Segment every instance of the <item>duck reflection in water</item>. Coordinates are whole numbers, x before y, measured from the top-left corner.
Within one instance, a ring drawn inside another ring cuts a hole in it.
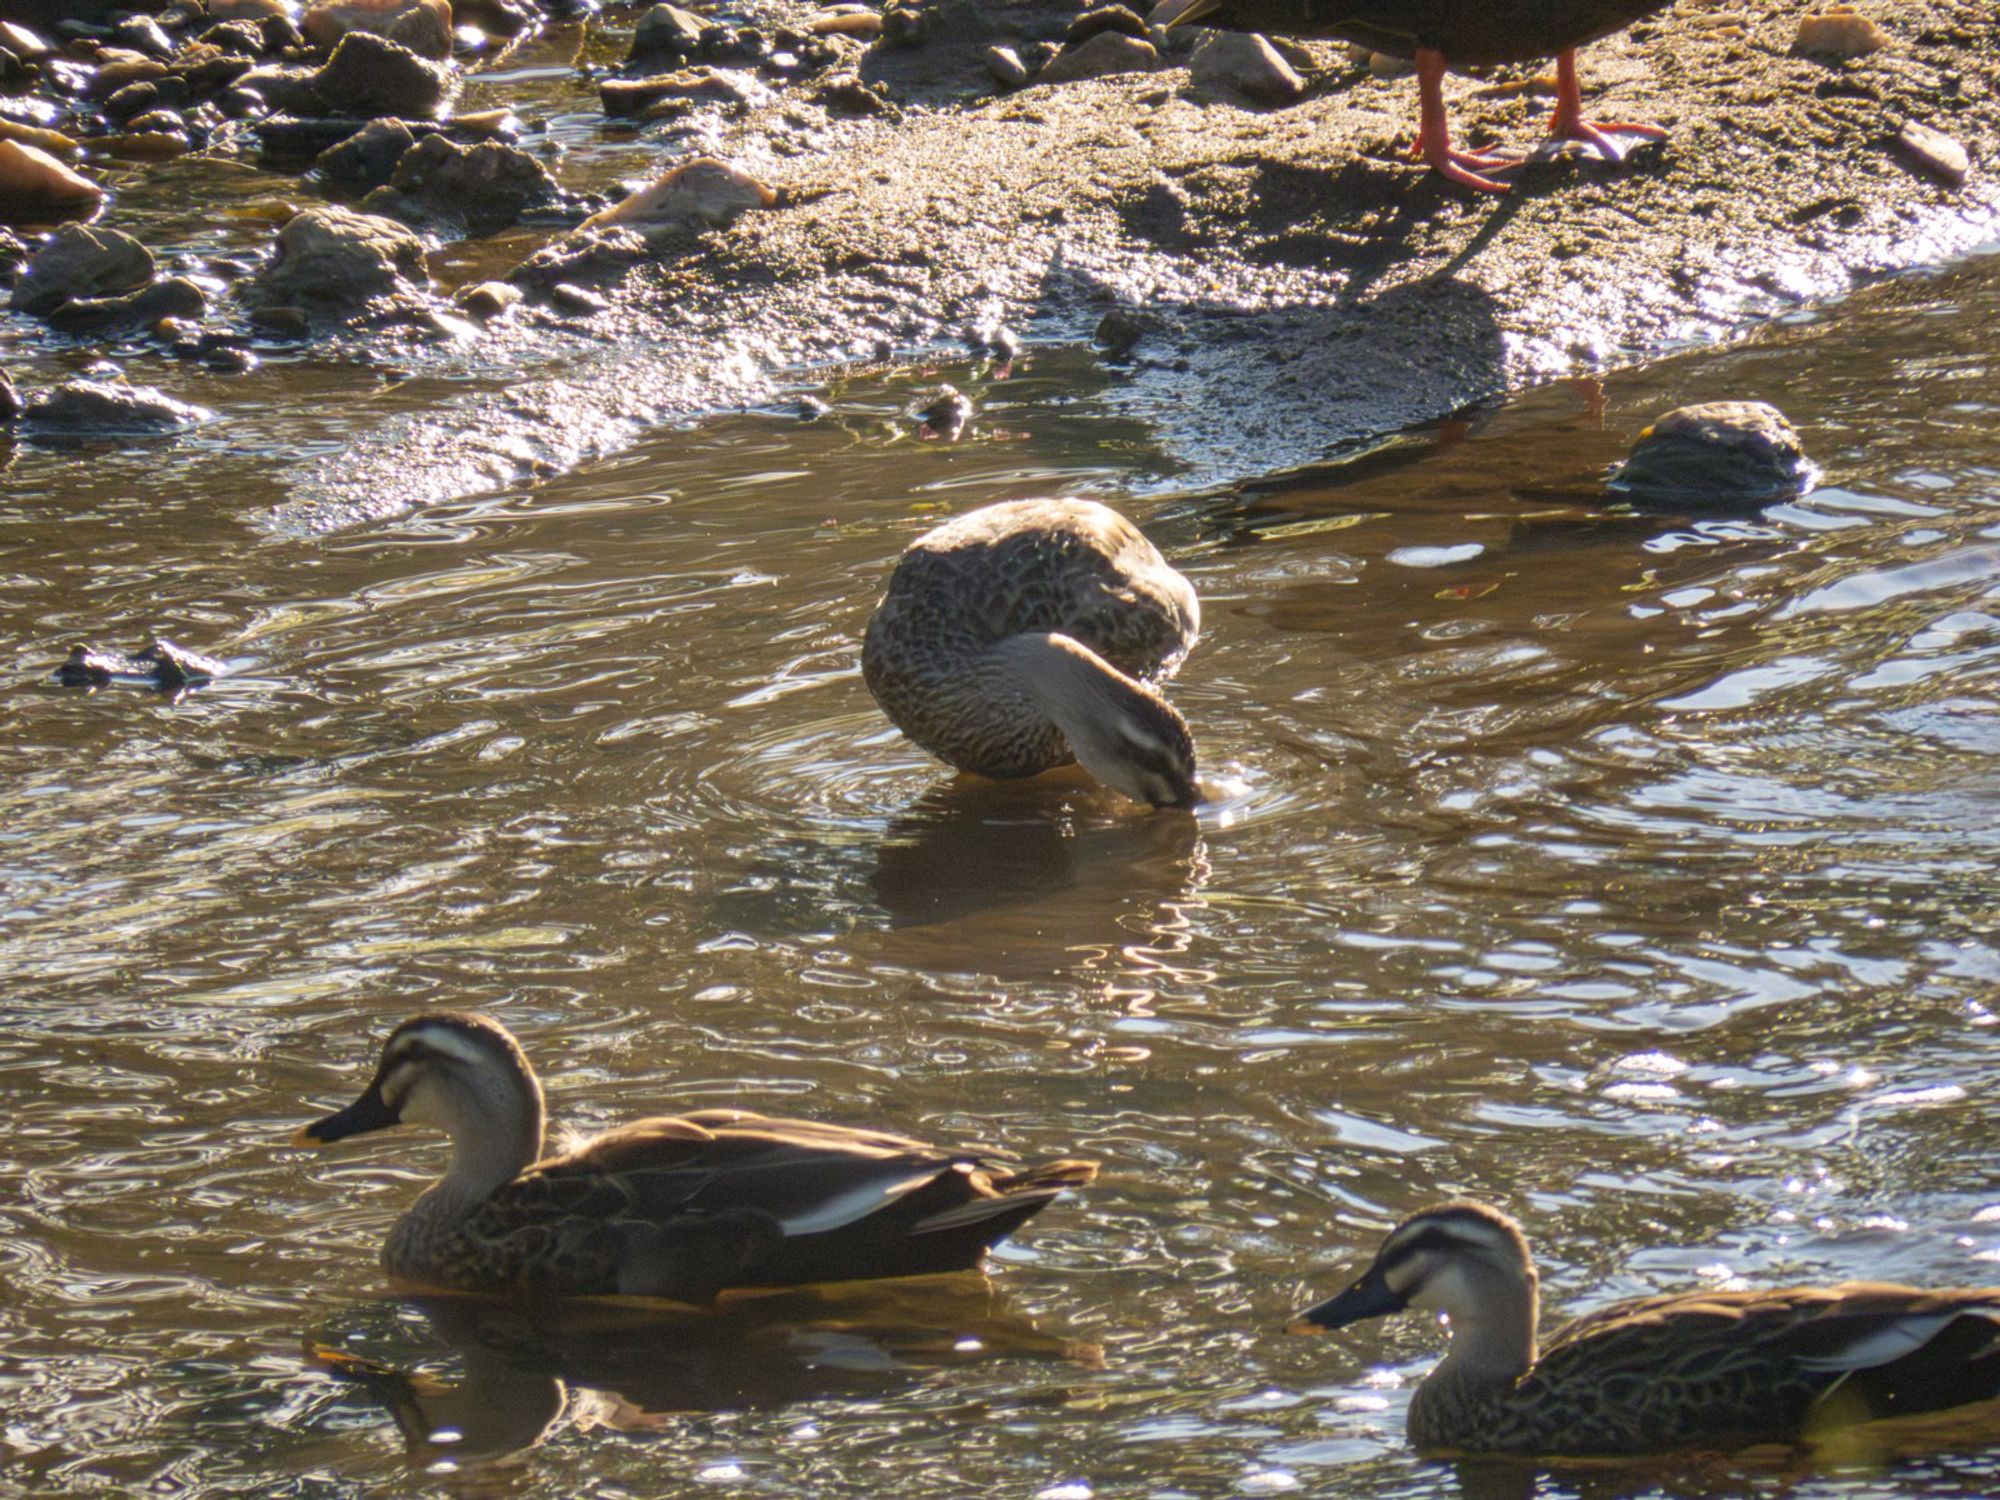
[[[996,1288],[979,1272],[731,1295],[706,1311],[631,1298],[526,1305],[471,1295],[426,1296],[375,1303],[307,1336],[306,1353],[317,1366],[375,1398],[395,1422],[413,1464],[475,1465],[533,1448],[563,1431],[603,1426],[623,1431],[658,1430],[692,1414],[768,1409],[810,1400],[886,1398],[919,1385],[935,1372],[998,1358],[1062,1361],[1093,1369],[1103,1364],[1100,1347],[1048,1333],[1006,1306]]]
[[[1121,931],[1136,899],[1171,903],[1193,897],[1209,872],[1200,824],[1190,815],[1133,816],[1130,802],[1073,768],[1024,781],[998,782],[966,777],[936,786],[894,818],[878,846],[870,890],[897,928],[944,924],[1002,909],[1031,908],[1060,897],[1065,932],[1074,937],[1101,927],[1109,937]]]

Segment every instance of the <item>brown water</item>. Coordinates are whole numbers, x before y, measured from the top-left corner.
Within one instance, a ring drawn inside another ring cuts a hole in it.
[[[2000,1239],[1992,1092],[2000,973],[2000,382],[2000,256],[1867,296],[1762,343],[1546,392],[1349,463],[1216,495],[1172,495],[1147,433],[1103,414],[1093,360],[1044,351],[1011,373],[947,368],[986,408],[959,446],[916,442],[899,414],[928,375],[835,389],[826,419],[750,413],[659,436],[588,473],[328,538],[278,534],[246,473],[261,442],[335,442],[367,376],[294,387],[296,406],[172,448],[17,455],[0,507],[8,691],[0,696],[0,927],[6,1487],[18,1493],[1165,1497],[1505,1493],[1993,1494],[1991,1455],[1825,1469],[1529,1477],[1420,1462],[1401,1445],[1402,1406],[1439,1340],[1415,1318],[1308,1342],[1275,1331],[1409,1208],[1462,1191],[1509,1204],[1537,1241],[1553,1312],[1690,1284],[1880,1276],[1941,1283],[1993,1280]],[[998,1257],[994,1280],[753,1313],[716,1330],[618,1322],[557,1330],[383,1300],[374,1247],[440,1154],[413,1134],[310,1157],[283,1144],[296,1124],[351,1094],[402,1014],[441,1003],[487,1009],[521,1032],[567,1125],[723,1102],[887,1126],[1002,1152],[1101,1156],[1100,1186],[1047,1212]],[[882,723],[858,679],[855,643],[892,555],[935,519],[991,500],[1052,492],[1098,494],[1137,515],[1202,590],[1206,633],[1176,690],[1221,796],[1198,819],[1146,814],[1081,785],[956,786]],[[1592,509],[1575,484],[1681,399],[1773,398],[1799,421],[1829,480],[1811,499],[1747,519],[1620,516]],[[232,676],[181,701],[43,685],[72,640],[135,647],[156,631],[231,660]],[[336,1347],[402,1374],[339,1380],[311,1346]]]

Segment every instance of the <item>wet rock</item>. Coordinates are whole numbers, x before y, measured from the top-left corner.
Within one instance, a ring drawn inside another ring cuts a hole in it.
[[[23,63],[40,61],[54,55],[55,49],[43,36],[27,27],[11,20],[0,19],[0,46]]]
[[[17,140],[0,139],[0,210],[20,211],[51,210],[67,212],[88,210],[103,200],[104,190],[44,150]]]
[[[640,229],[614,225],[582,228],[536,251],[509,272],[506,280],[520,286],[547,289],[566,283],[613,280],[634,265],[653,257],[646,236]]]
[[[401,156],[415,144],[415,137],[406,123],[394,119],[374,120],[345,139],[321,152],[314,161],[314,169],[327,184],[359,193],[387,185]]]
[[[285,114],[315,116],[326,112],[315,88],[319,71],[305,66],[258,66],[239,75],[232,92],[247,93],[255,100],[258,112],[265,108]]]
[[[167,638],[156,638],[150,646],[132,655],[78,645],[54,674],[57,684],[93,690],[114,684],[176,693],[205,685],[226,671],[225,664],[181,647]]]
[[[1792,48],[1793,54],[1839,60],[1868,55],[1890,45],[1890,38],[1869,18],[1856,13],[1847,5],[1836,5],[1823,12],[1811,14],[1801,18]]]
[[[958,440],[975,414],[974,403],[952,384],[942,384],[928,401],[913,412],[922,436],[953,442]]]
[[[422,243],[405,225],[391,219],[330,206],[312,208],[292,218],[278,233],[278,256],[259,277],[255,286],[262,310],[300,307],[342,319],[417,305],[427,280]]]
[[[863,38],[873,38],[882,34],[884,26],[882,14],[862,5],[845,4],[827,7],[815,12],[805,23],[807,31],[814,35],[845,35]]]
[[[626,117],[643,114],[668,101],[707,102],[741,105],[750,101],[752,86],[714,68],[699,68],[639,79],[604,79],[599,84],[600,96],[605,113],[612,117]]]
[[[119,21],[112,27],[111,40],[118,46],[160,59],[172,57],[177,49],[156,20],[147,15],[133,15]]]
[[[1117,31],[1134,38],[1145,40],[1149,35],[1147,21],[1134,10],[1123,5],[1111,4],[1090,9],[1070,21],[1064,33],[1065,46],[1074,47],[1105,31]]]
[[[310,317],[303,308],[283,305],[268,305],[251,310],[249,317],[252,324],[272,335],[288,339],[306,339],[311,333]]]
[[[150,284],[156,270],[152,255],[139,241],[117,230],[85,225],[71,225],[54,232],[35,255],[11,293],[10,306],[39,317],[71,300],[124,295]]]
[[[1904,158],[1926,173],[1951,186],[1960,185],[1971,170],[1971,159],[1967,147],[1954,137],[1916,120],[1906,120],[1900,129],[1895,145]]]
[[[880,38],[883,44],[894,49],[913,50],[923,46],[930,38],[931,26],[928,14],[917,4],[892,3],[882,12]]]
[[[566,282],[554,282],[545,289],[548,302],[560,311],[581,315],[589,315],[604,311],[610,305],[605,298],[585,288]]]
[[[1637,500],[1712,505],[1762,504],[1803,494],[1817,481],[1818,470],[1806,457],[1796,430],[1777,408],[1758,402],[1723,401],[1686,406],[1671,411],[1639,433],[1629,457],[1610,482],[1613,491]]]
[[[163,435],[212,419],[213,411],[176,400],[155,389],[89,379],[76,379],[29,396],[19,422],[20,434],[48,441],[79,442]]]
[[[474,233],[487,232],[512,224],[527,210],[561,204],[566,196],[541,162],[520,148],[490,141],[464,147],[441,135],[430,135],[413,145],[397,162],[388,185],[369,193],[361,207],[410,219],[447,220],[461,224]]]
[[[628,63],[673,61],[700,57],[703,31],[710,25],[704,18],[672,4],[655,4],[643,14],[635,27],[627,58]]]
[[[1000,86],[1010,89],[1022,87],[1028,82],[1029,70],[1017,52],[1011,47],[997,45],[987,48],[983,59],[989,75]]]
[[[1149,43],[1115,29],[1098,32],[1076,46],[1066,47],[1035,76],[1035,83],[1062,83],[1132,72],[1151,71],[1159,65],[1159,52]]]
[[[436,118],[448,93],[451,76],[447,68],[426,60],[399,42],[357,30],[341,38],[325,66],[314,77],[312,87],[325,113],[369,117]]]
[[[462,288],[454,298],[455,305],[468,315],[482,322],[490,321],[503,316],[522,301],[523,294],[519,287],[505,282],[489,281]]]
[[[51,326],[65,332],[100,332],[119,327],[143,327],[164,319],[201,317],[207,310],[206,294],[198,283],[183,277],[167,278],[123,296],[71,299],[44,314]]]
[[[29,259],[28,247],[14,234],[5,228],[0,228],[0,286],[12,287]]]
[[[222,21],[246,20],[260,22],[266,19],[288,17],[290,8],[286,0],[205,0],[204,9],[211,20]]]
[[[1260,104],[1281,105],[1296,101],[1304,92],[1304,81],[1262,36],[1237,32],[1219,32],[1198,48],[1190,60],[1190,79],[1197,85],[1232,93]]]
[[[306,41],[316,47],[333,48],[349,34],[370,34],[396,41],[420,57],[440,61],[451,56],[453,17],[449,0],[321,0],[307,9],[299,24]]]
[[[236,56],[254,58],[262,54],[267,46],[263,30],[257,23],[249,20],[233,20],[210,25],[200,33],[194,45],[176,61],[178,65],[190,56],[205,57],[198,49],[214,48],[213,56]],[[176,67],[185,75],[185,67]]]
[[[1152,328],[1152,321],[1126,308],[1115,308],[1105,314],[1095,330],[1094,341],[1108,358],[1120,360],[1128,358]]]
[[[623,201],[585,220],[579,228],[587,230],[621,227],[641,229],[693,224],[724,225],[747,209],[773,207],[779,195],[760,180],[718,159],[703,157],[683,163]]]

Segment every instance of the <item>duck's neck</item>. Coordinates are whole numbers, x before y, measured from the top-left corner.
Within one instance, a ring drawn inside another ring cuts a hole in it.
[[[1537,1359],[1538,1291],[1533,1283],[1518,1284],[1496,1280],[1482,1288],[1476,1301],[1451,1311],[1449,1350],[1430,1378],[1450,1382],[1476,1393],[1512,1387]]]
[[[1118,785],[1117,765],[1124,759],[1112,727],[1122,717],[1137,716],[1158,697],[1151,688],[1125,674],[1079,641],[1060,633],[1024,632],[1005,637],[989,649],[989,658],[998,666],[1009,683],[1060,729],[1079,762],[1098,779]]]
[[[425,1191],[392,1230],[383,1250],[383,1263],[392,1274],[420,1282],[452,1280],[444,1273],[457,1234],[464,1221],[499,1188],[541,1158],[544,1122],[540,1099],[513,1101],[511,1107],[482,1114],[478,1120],[458,1120],[445,1127],[453,1145],[447,1172]]]

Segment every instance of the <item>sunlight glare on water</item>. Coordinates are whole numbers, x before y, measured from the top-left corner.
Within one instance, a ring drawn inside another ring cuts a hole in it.
[[[2000,1235],[1989,1100],[2000,984],[2000,378],[1991,365],[2000,257],[1878,291],[1763,340],[1539,393],[1361,457],[1215,494],[1177,495],[1146,434],[1095,406],[1105,375],[1087,354],[1035,351],[1012,374],[946,369],[984,408],[961,444],[919,442],[898,417],[932,373],[837,384],[824,419],[752,412],[653,437],[625,457],[541,485],[322,538],[280,533],[209,449],[17,455],[0,515],[12,691],[0,697],[4,1141],[6,1482],[35,1493],[382,1493],[1126,1496],[1630,1494],[1629,1478],[1492,1475],[1418,1460],[1401,1443],[1403,1407],[1439,1336],[1413,1318],[1307,1342],[1276,1331],[1303,1298],[1327,1293],[1402,1212],[1452,1193],[1495,1198],[1525,1219],[1556,1312],[1657,1289],[1860,1277],[1990,1281]],[[1101,1157],[1099,1185],[1039,1217],[977,1282],[747,1309],[718,1324],[537,1320],[457,1299],[384,1300],[379,1239],[442,1157],[436,1141],[389,1134],[309,1157],[287,1135],[359,1086],[397,1018],[443,1004],[485,1009],[521,1032],[565,1127],[722,1103],[888,1127],[1000,1153]],[[1206,632],[1172,693],[1196,731],[1211,800],[1196,816],[1147,814],[1074,775],[1007,787],[953,782],[881,720],[858,677],[857,639],[895,552],[938,520],[994,499],[1088,493],[1126,508],[1199,586]],[[1828,473],[1815,495],[1756,516],[1634,515],[1595,507],[1588,483],[1645,422],[1684,400],[1774,399]],[[1870,1456],[1817,1473],[1747,1468],[1645,1477],[1640,1493],[1992,1494],[1993,1459]],[[179,701],[46,685],[73,641],[134,649],[156,632],[230,661],[230,676]]]

